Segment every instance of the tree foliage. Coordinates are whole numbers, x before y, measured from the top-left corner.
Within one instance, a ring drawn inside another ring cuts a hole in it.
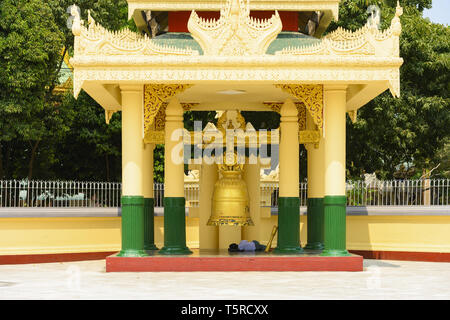
[[[48,92],[53,83],[58,65],[63,36],[56,23],[50,8],[46,3],[38,0],[23,1],[5,0],[0,3],[0,133],[0,176],[4,174],[3,153],[10,154],[12,145],[17,144],[17,140],[21,140],[25,148],[29,150],[29,160],[32,160],[39,143],[47,134],[49,125],[55,125],[54,135],[59,129],[65,131],[66,127],[55,127],[59,124],[51,103]]]
[[[121,180],[121,114],[116,112],[109,125],[105,125],[104,110],[83,91],[76,101],[70,92],[57,96],[53,90],[58,84],[58,76],[63,63],[63,52],[73,53],[73,35],[67,24],[67,8],[74,2],[70,0],[1,0],[0,5],[0,178],[74,179],[79,180]],[[401,0],[405,12],[401,18],[403,30],[400,40],[400,54],[404,61],[401,71],[401,97],[397,99],[385,92],[359,110],[357,123],[347,122],[347,165],[349,178],[359,178],[364,172],[376,172],[381,178],[394,178],[417,177],[434,168],[433,176],[449,176],[449,93],[450,35],[449,27],[433,23],[422,17],[422,10],[431,7],[432,0]],[[340,4],[339,21],[331,23],[328,33],[340,26],[352,30],[362,27],[367,22],[367,5],[376,4],[381,8],[382,28],[388,28],[395,11],[396,0],[342,0]],[[78,0],[77,5],[81,8],[82,18],[86,20],[88,9],[96,21],[109,29],[116,30],[127,27],[136,30],[134,23],[127,20],[127,0]],[[243,112],[243,116],[258,129],[278,128],[280,115],[272,113]],[[192,131],[195,119],[204,124],[214,120],[215,112],[186,112],[184,126]],[[155,148],[155,179],[163,183],[164,150],[162,145]],[[306,171],[306,150],[302,147],[300,156],[302,180]]]
[[[103,109],[83,92],[77,102],[69,92],[65,95],[55,94],[53,90],[58,84],[60,71],[63,61],[65,52],[73,52],[73,35],[67,24],[68,15],[67,8],[74,2],[65,0],[1,0],[0,5],[0,173],[0,178],[27,178],[55,179],[59,178],[99,180],[120,178],[120,137],[120,116],[114,116],[110,126],[105,126]],[[127,4],[125,0],[81,0],[76,3],[82,10],[84,19],[90,9],[94,18],[107,28],[117,30],[124,27],[136,28],[132,23],[127,21]]]
[[[431,6],[431,1],[403,1],[404,13],[401,19],[403,29],[400,39],[400,56],[405,60],[401,70],[401,97],[396,99],[388,91],[382,94],[359,110],[357,123],[352,124],[348,120],[347,149],[347,165],[350,177],[359,177],[366,172],[376,172],[381,178],[397,178],[420,177],[424,171],[434,168],[442,159],[437,156],[444,146],[450,124],[449,102],[450,70],[450,30],[448,26],[433,23],[422,17],[421,11]],[[346,0],[340,6],[340,21],[330,26],[330,31],[339,26],[351,29],[361,28],[367,17],[364,4]],[[382,28],[387,28],[393,16],[396,3],[392,1],[374,1],[380,5],[382,17]],[[440,169],[434,171],[434,176],[443,176],[445,172]]]

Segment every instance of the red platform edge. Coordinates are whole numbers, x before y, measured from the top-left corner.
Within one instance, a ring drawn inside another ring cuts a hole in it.
[[[362,256],[365,259],[387,260],[408,261],[436,262],[450,262],[450,253],[444,252],[418,252],[396,251],[379,251],[357,250],[349,250],[350,253]]]
[[[116,254],[118,252],[87,252],[83,253],[67,253],[45,254],[8,255],[0,255],[0,265],[21,264],[45,263],[62,262],[82,261],[91,260],[101,260],[105,259],[109,256]],[[349,250],[350,253],[361,256],[365,259],[390,260],[412,261],[435,262],[450,262],[450,253],[444,252],[414,252],[392,251],[375,251],[353,250]]]
[[[229,272],[238,271],[363,271],[363,257],[355,255],[344,257],[327,257],[283,256],[255,257],[247,256],[217,257],[161,256],[139,257],[118,257],[114,255],[106,258],[106,272],[190,272],[225,271]]]
[[[66,253],[44,254],[38,254],[16,255],[0,255],[0,265],[21,264],[46,263],[65,262],[81,261],[96,260],[102,260],[111,255],[118,252],[85,252],[83,253]]]

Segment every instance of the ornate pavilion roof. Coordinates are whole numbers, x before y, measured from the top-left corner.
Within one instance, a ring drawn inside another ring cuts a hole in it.
[[[319,23],[317,27],[316,35],[321,35],[332,20],[338,20],[339,2],[342,0],[252,0],[249,5],[252,11],[272,11],[276,9],[280,11],[291,11],[307,13],[320,12],[321,16]],[[171,11],[190,11],[194,10],[203,11],[221,11],[224,1],[222,0],[168,0],[164,1],[156,0],[127,0],[128,4],[128,8],[129,20],[133,17],[137,25],[139,26],[145,23],[142,19],[142,11],[154,11],[158,12]]]
[[[94,21],[90,14],[86,25],[81,21],[78,10],[72,10],[74,21],[72,29],[75,36],[75,53],[70,62],[74,68],[74,93],[76,97],[82,88],[108,111],[114,112],[121,109],[120,84],[142,84],[148,86],[184,86],[177,96],[181,103],[190,104],[195,110],[225,110],[234,109],[257,110],[273,110],[273,105],[289,98],[305,103],[309,109],[315,107],[304,93],[319,95],[325,84],[347,84],[347,110],[352,113],[388,88],[396,96],[400,95],[399,68],[404,61],[399,56],[399,38],[401,31],[400,18],[403,10],[399,5],[389,28],[380,31],[375,20],[370,19],[364,27],[354,32],[339,29],[318,40],[299,34],[281,32],[282,24],[278,11],[269,19],[255,19],[250,16],[250,7],[248,0],[227,0],[227,5],[221,9],[220,19],[203,19],[193,10],[188,23],[189,34],[167,34],[153,39],[126,29],[118,32],[108,31]],[[245,94],[223,96],[223,92],[231,92],[237,89]],[[308,1],[291,1],[300,4]],[[250,3],[264,3],[254,0]],[[145,1],[154,3],[162,1]]]

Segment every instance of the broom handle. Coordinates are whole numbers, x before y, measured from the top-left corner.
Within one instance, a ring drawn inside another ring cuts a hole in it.
[[[277,234],[278,226],[274,226],[272,230],[271,236],[269,241],[266,247],[265,251],[266,253],[270,251],[273,239],[274,239],[276,232]]]

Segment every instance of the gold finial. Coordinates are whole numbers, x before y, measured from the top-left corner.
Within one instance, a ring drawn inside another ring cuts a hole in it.
[[[396,17],[400,17],[403,13],[403,9],[400,5],[399,1],[397,1],[396,13],[395,14]]]
[[[95,23],[95,20],[92,18],[90,10],[88,10],[88,24],[91,25]]]
[[[400,5],[398,0],[397,2],[397,5],[395,15],[391,22],[391,28],[394,36],[399,36],[401,33],[402,28],[401,25],[400,18],[399,18],[403,13],[403,9]]]

